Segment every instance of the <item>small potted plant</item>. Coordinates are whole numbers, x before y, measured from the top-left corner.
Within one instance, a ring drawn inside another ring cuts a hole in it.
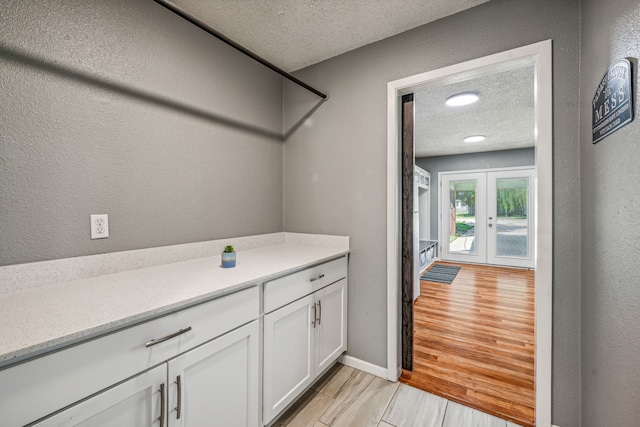
[[[222,268],[231,268],[236,266],[236,254],[235,250],[232,245],[227,245],[224,249],[221,255],[221,264]]]

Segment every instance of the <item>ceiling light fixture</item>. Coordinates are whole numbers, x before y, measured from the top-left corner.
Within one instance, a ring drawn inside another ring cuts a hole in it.
[[[474,136],[469,136],[464,138],[463,141],[466,143],[472,143],[484,141],[486,139],[484,135],[472,135]]]
[[[461,93],[453,95],[447,98],[445,102],[446,106],[462,106],[471,104],[479,100],[479,96],[475,93],[471,92],[464,92],[466,93]]]

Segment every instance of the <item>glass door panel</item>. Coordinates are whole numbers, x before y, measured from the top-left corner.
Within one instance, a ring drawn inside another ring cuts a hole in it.
[[[477,254],[477,249],[475,242],[475,237],[476,191],[477,183],[474,179],[470,181],[452,181],[449,185],[450,215],[449,226],[449,252],[472,254]]]
[[[528,257],[528,189],[529,187],[528,178],[498,178],[496,181],[497,191],[496,195],[497,200],[496,207],[497,212],[496,221],[497,244],[496,251],[496,256]]]
[[[533,267],[533,241],[532,200],[533,170],[518,170],[514,171],[494,172],[488,173],[489,194],[488,209],[488,241],[489,245],[488,258],[488,263],[524,267]]]
[[[441,226],[442,258],[450,260],[482,263],[486,263],[486,248],[485,203],[486,173],[471,173],[469,174],[460,174],[442,175],[441,216],[443,221]]]

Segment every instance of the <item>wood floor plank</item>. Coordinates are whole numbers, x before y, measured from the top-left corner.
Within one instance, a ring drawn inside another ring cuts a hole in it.
[[[532,373],[533,356],[529,354],[528,348],[522,345],[514,346],[504,343],[500,346],[497,345],[501,340],[490,340],[489,342],[479,341],[475,338],[464,338],[464,333],[459,337],[451,337],[451,331],[448,332],[432,329],[428,337],[420,334],[416,340],[416,347],[426,355],[436,356],[442,354],[451,354],[486,362],[493,363],[497,360],[507,362],[512,364],[508,367],[515,371],[522,371],[528,374]]]
[[[404,371],[400,381],[404,383],[525,426],[535,426],[534,373],[534,272],[530,270],[451,263],[441,263],[460,266],[461,270],[451,284],[421,281],[421,295],[416,301],[414,307],[414,372]]]
[[[274,424],[274,427],[314,427],[320,417],[333,402],[334,399],[314,390],[310,390]]]
[[[344,427],[377,426],[397,389],[399,384],[356,370],[346,383],[331,405],[320,418],[319,421],[332,427]]]
[[[334,398],[339,394],[353,375],[355,375],[356,370],[348,366],[338,363],[328,371],[313,387],[315,390],[328,396]]]
[[[439,366],[439,369],[431,369],[426,365],[422,372],[431,374],[435,378],[445,379],[466,384],[465,390],[471,387],[475,390],[500,397],[508,398],[517,397],[524,403],[534,404],[529,398],[532,383],[528,383],[524,385],[514,384],[511,382],[509,377],[502,376],[498,377],[492,377],[485,375],[476,374],[473,370],[468,369],[464,371],[456,371],[455,367],[443,367]]]
[[[414,426],[429,427],[441,427],[443,422],[447,403],[446,399],[403,384],[401,384],[398,389],[382,419],[387,422],[396,427],[410,427]]]
[[[447,406],[444,421],[442,427],[459,427],[463,426],[484,427],[506,427],[506,421],[490,415],[456,403],[454,402],[449,402]]]

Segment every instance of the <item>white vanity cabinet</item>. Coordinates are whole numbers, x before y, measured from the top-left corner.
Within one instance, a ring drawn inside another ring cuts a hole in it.
[[[325,370],[334,363],[346,349],[347,303],[347,257],[342,258],[266,283],[264,291],[264,372],[263,395],[263,425],[268,424],[292,402]]]
[[[331,366],[346,349],[347,305],[347,279],[345,278],[333,284],[322,289],[315,293],[316,307],[314,370],[317,376]]]
[[[253,427],[258,425],[259,391],[259,355],[258,322],[257,320],[173,359],[168,362],[169,394],[168,403],[168,427],[228,426]]]
[[[263,408],[265,425],[269,422],[313,382],[314,376],[314,349],[315,331],[311,323],[315,321],[315,315],[313,311],[314,297],[310,295],[264,316],[264,403]]]
[[[259,362],[258,339],[258,320],[222,336],[103,392],[34,425],[38,427],[84,426],[99,427],[114,427],[133,426],[137,427],[192,426],[221,426],[255,427],[258,423],[258,366]]]
[[[66,317],[54,325],[40,342],[33,336],[31,346],[15,347],[16,357],[26,357],[0,366],[0,427],[128,427],[260,427],[272,421],[283,411],[346,351],[347,325],[347,252],[335,249],[285,245],[260,252],[246,251],[246,270],[219,271],[197,260],[145,269],[63,285],[67,296],[80,285],[94,286],[105,298],[71,300],[75,305],[63,306],[67,298],[47,305],[44,313],[57,313],[58,306]],[[20,322],[15,335],[47,327],[45,317],[40,323],[31,315]],[[175,295],[152,294],[159,289],[166,289],[178,279],[194,283],[194,289],[177,288]],[[122,302],[133,297],[151,297],[143,305]],[[89,314],[98,306],[101,314],[94,319]],[[17,351],[28,348],[32,351],[27,356]],[[307,252],[301,261],[299,251]],[[295,258],[290,262],[282,262],[289,257]],[[84,303],[81,310],[72,310]]]
[[[0,411],[3,415],[2,426],[18,427],[42,419],[37,426],[150,426],[157,427],[190,425],[233,426],[257,427],[259,415],[259,334],[260,295],[258,287],[255,286],[66,348],[0,371]],[[181,387],[176,386],[178,375]],[[204,417],[208,417],[206,422],[200,422]]]
[[[101,393],[54,415],[35,425],[34,427],[60,427],[64,426],[119,427],[126,426],[149,427],[166,425],[166,421],[160,418],[166,414],[165,408],[166,396],[166,367],[163,365],[141,374]]]

